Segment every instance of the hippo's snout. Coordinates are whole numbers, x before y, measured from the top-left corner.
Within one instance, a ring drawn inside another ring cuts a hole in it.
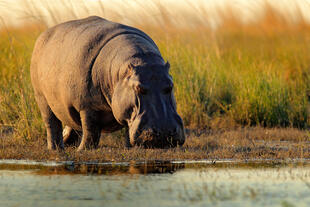
[[[169,148],[174,147],[181,146],[184,144],[185,138],[183,124],[179,125],[178,123],[174,121],[170,121],[168,125],[167,121],[165,125],[161,123],[163,127],[159,127],[155,125],[151,125],[151,126],[146,125],[142,127],[137,127],[137,129],[135,130],[129,130],[131,131],[130,136],[130,141],[131,145],[144,146],[142,147],[149,148]],[[137,122],[141,123],[141,121]]]
[[[172,132],[159,132],[155,130],[151,129],[147,129],[149,130],[143,130],[140,134],[140,135],[135,138],[134,143],[135,145],[142,146],[146,148],[164,148],[175,147],[179,145],[183,145],[185,139],[181,137],[185,135],[179,135],[176,131]]]

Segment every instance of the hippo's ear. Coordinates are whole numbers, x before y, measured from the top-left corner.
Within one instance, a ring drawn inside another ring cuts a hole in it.
[[[170,63],[167,61],[165,65],[165,69],[166,67],[169,72],[170,67]]]

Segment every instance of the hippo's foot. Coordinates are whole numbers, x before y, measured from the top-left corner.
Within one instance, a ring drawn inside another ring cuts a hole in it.
[[[63,130],[63,140],[64,144],[66,147],[71,146],[78,146],[81,141],[82,133],[71,128],[72,127],[65,126],[65,128]]]
[[[98,148],[99,143],[100,135],[99,136],[89,137],[85,137],[83,134],[81,142],[77,150],[77,151],[88,150],[94,149]]]

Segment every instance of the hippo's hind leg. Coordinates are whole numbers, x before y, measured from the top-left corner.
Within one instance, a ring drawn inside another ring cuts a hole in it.
[[[63,149],[64,147],[63,143],[62,130],[62,124],[61,122],[55,115],[52,111],[48,104],[46,100],[43,96],[35,95],[40,110],[41,112],[42,118],[45,124],[47,132],[47,141],[48,149],[52,150],[59,149]]]
[[[84,110],[80,112],[81,121],[82,125],[82,132],[83,134],[81,142],[79,146],[78,151],[85,149],[88,149],[95,148],[98,146],[100,138],[101,133],[101,129],[98,125],[98,115],[95,111],[89,110]]]
[[[82,132],[78,131],[75,130],[68,126],[65,126],[63,130],[63,141],[65,146],[75,146],[79,144],[81,140],[82,134]]]

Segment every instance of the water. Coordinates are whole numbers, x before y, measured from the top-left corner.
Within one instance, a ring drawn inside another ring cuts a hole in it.
[[[76,164],[72,163],[65,165],[52,163],[43,165],[39,163],[0,164],[0,206],[123,206],[233,206],[281,206],[285,207],[296,206],[310,206],[310,165],[305,163],[278,164],[267,162],[269,163],[224,163],[212,164],[211,162],[199,163],[192,162],[188,163],[180,162],[176,163],[160,162],[158,163],[134,163],[93,165],[95,164]]]

